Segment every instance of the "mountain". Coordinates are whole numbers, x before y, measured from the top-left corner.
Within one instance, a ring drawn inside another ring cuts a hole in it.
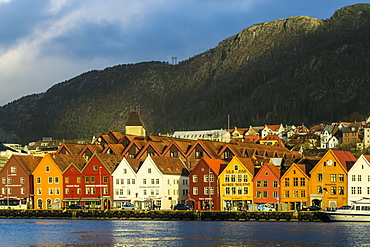
[[[140,109],[142,117],[150,133],[169,132],[176,130],[226,128],[229,114],[232,126],[245,127],[251,125],[276,124],[302,124],[308,125],[324,122],[339,121],[354,113],[365,116],[369,115],[370,83],[370,4],[357,4],[337,10],[330,19],[322,20],[304,16],[287,18],[254,25],[222,41],[214,48],[174,65],[163,62],[149,62],[127,65],[119,65],[99,71],[90,71],[71,79],[53,86],[44,93],[25,96],[0,108],[0,140],[26,143],[47,136],[60,139],[67,138],[86,138],[113,130],[122,132],[130,110]]]

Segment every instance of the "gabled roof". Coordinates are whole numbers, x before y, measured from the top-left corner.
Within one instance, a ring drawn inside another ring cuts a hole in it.
[[[173,175],[181,175],[185,176],[189,175],[189,171],[183,163],[179,158],[165,157],[152,156],[150,157],[161,172],[162,174]]]
[[[348,151],[332,150],[331,150],[343,166],[346,171],[349,171],[350,169],[354,164],[357,160],[353,155],[352,153]]]
[[[237,158],[245,167],[254,177],[255,174],[255,168],[253,160],[250,158],[241,157],[237,157]]]
[[[282,139],[276,135],[275,135],[269,134],[271,135],[267,135],[263,138],[259,140],[261,141],[262,139],[262,141],[271,140],[282,141]]]
[[[206,158],[202,158],[199,162],[202,160],[209,166],[213,173],[217,176],[224,170],[227,165],[223,160],[219,159]]]
[[[42,159],[42,157],[31,156],[17,155],[12,155],[12,159],[13,157],[18,163],[18,164],[22,166],[26,172],[30,175],[35,169]]]
[[[129,158],[124,158],[131,167],[134,172],[137,173],[142,163],[143,162],[137,159]]]
[[[66,143],[62,143],[62,144],[58,149],[56,152],[58,155],[63,149],[63,148],[67,150],[67,152],[71,155],[79,155],[80,153],[86,146],[85,144],[78,144]]]
[[[108,134],[109,137],[110,135],[111,139],[114,139],[116,144],[117,143],[118,143],[123,136],[120,132],[116,131],[110,131]]]
[[[282,125],[265,125],[266,127],[273,131],[278,131],[281,126]]]
[[[114,172],[115,168],[119,165],[123,158],[123,156],[121,155],[108,154],[98,153],[100,154],[95,154],[95,155],[102,163],[111,174]]]
[[[124,149],[124,146],[121,144],[110,144],[106,146],[102,152],[102,153],[106,153],[109,151],[107,150],[112,150],[114,154],[121,155]]]
[[[51,154],[53,155],[48,154],[46,155],[49,155],[62,172],[64,172],[67,167],[72,163],[81,170],[84,166],[86,164],[86,160],[82,157],[77,155],[73,155],[55,154]]]
[[[90,145],[85,145],[85,148],[81,150],[82,151],[78,154],[80,155],[84,154],[88,149],[92,154],[97,153],[101,153],[103,149],[104,148],[100,145],[88,144]]]
[[[140,113],[139,111],[131,111],[129,114],[128,119],[125,126],[141,126],[145,128],[144,124],[141,118]]]
[[[164,146],[162,143],[154,142],[150,142],[152,141],[148,142],[147,143],[138,153],[136,157],[139,158],[147,151],[150,146],[155,152],[158,156],[161,156]]]

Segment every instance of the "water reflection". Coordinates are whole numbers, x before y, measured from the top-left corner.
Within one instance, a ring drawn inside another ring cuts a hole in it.
[[[0,233],[2,237],[0,241],[0,246],[82,246],[86,247],[105,246],[234,246],[361,246],[370,243],[369,235],[370,231],[370,223],[333,223],[311,222],[279,222],[271,221],[267,222],[223,221],[167,221],[101,220],[12,220],[2,219],[0,223]]]

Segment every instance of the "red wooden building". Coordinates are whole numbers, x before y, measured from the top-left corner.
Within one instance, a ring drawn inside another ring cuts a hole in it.
[[[227,165],[224,161],[220,159],[202,158],[196,165],[192,171],[189,176],[190,184],[190,188],[188,201],[192,201],[195,210],[221,210],[220,202],[219,185],[218,176]]]

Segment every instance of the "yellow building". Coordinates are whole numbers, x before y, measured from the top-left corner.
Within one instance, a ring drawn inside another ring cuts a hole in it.
[[[348,191],[347,190],[347,174],[349,170],[357,160],[349,151],[328,150],[327,152],[320,160],[311,171],[310,188],[310,200],[313,205],[321,206],[323,209],[328,207],[332,208],[339,207],[347,204]]]
[[[226,210],[240,210],[247,209],[248,204],[253,203],[253,188],[254,166],[252,160],[249,158],[243,158],[234,156],[233,158],[219,176],[220,186],[220,191],[221,209]]]
[[[280,202],[282,205],[283,210],[299,210],[305,207],[310,206],[309,189],[309,181],[310,179],[308,175],[312,167],[308,165],[301,164],[297,164],[293,163],[289,168],[283,175],[281,178],[280,189],[281,187],[281,195]]]
[[[146,129],[144,124],[141,118],[140,113],[141,112],[135,111],[131,111],[128,118],[127,122],[125,125],[125,134],[130,135],[145,136],[146,134]]]
[[[46,154],[42,159],[39,164],[33,172],[34,192],[34,205],[35,209],[56,209],[61,208],[61,203],[63,199],[63,170],[68,167],[72,163],[79,161],[85,162],[80,156],[59,154]]]

